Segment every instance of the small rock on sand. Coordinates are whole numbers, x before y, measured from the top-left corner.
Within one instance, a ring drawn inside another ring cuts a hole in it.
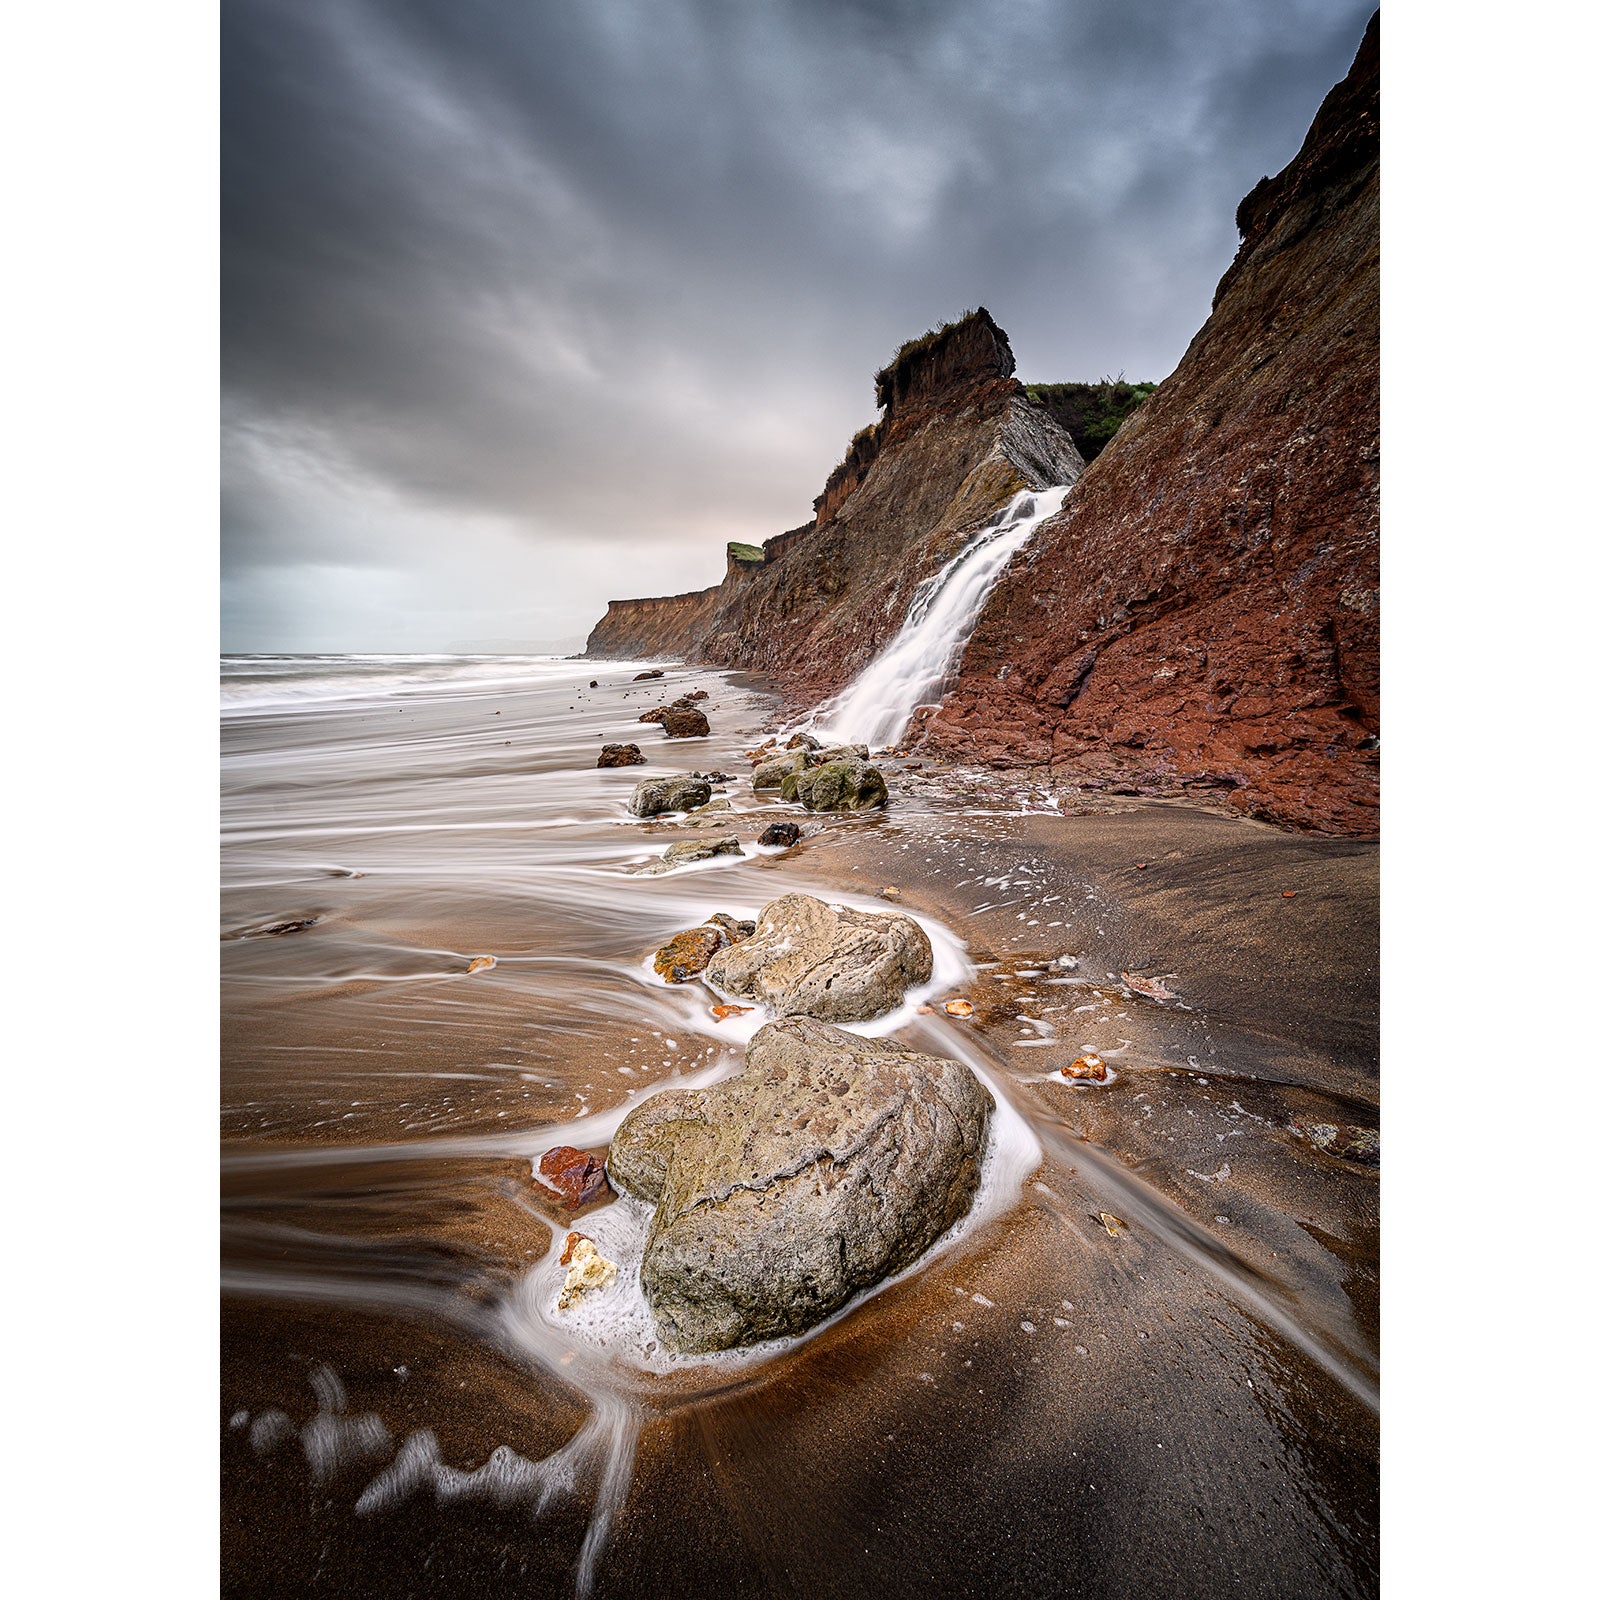
[[[680,841],[669,846],[662,857],[637,869],[638,875],[654,875],[671,871],[691,863],[726,856],[743,858],[744,852],[737,836],[727,836],[719,839],[707,841],[700,840]]]
[[[644,779],[635,788],[628,802],[628,812],[641,817],[651,817],[674,811],[687,811],[707,803],[712,798],[710,785],[703,780],[681,776]]]
[[[556,1146],[544,1153],[539,1160],[538,1171],[545,1183],[560,1192],[570,1208],[577,1209],[604,1192],[608,1188],[605,1163],[591,1153],[569,1146]]]
[[[617,1273],[616,1264],[602,1257],[592,1239],[583,1234],[569,1233],[560,1261],[568,1270],[558,1302],[559,1309],[568,1310],[578,1303],[586,1293],[606,1287],[615,1280]]]
[[[1092,1054],[1085,1054],[1061,1069],[1065,1077],[1076,1080],[1085,1080],[1103,1083],[1107,1081],[1108,1069],[1105,1063],[1099,1056]]]
[[[608,743],[603,746],[596,764],[597,768],[612,768],[635,764],[644,764],[646,760],[637,744]]]
[[[781,821],[769,824],[760,835],[757,842],[763,846],[788,848],[797,843],[802,835],[798,825],[792,822]]]

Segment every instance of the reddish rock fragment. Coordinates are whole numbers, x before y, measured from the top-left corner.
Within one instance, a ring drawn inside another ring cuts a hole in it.
[[[596,1197],[608,1187],[604,1162],[590,1153],[570,1146],[558,1146],[544,1153],[539,1160],[539,1174],[546,1183],[560,1192],[570,1208],[577,1209]]]
[[[1104,1083],[1108,1077],[1108,1070],[1105,1063],[1098,1055],[1086,1054],[1061,1069],[1065,1077],[1077,1080],[1087,1080]]]
[[[698,977],[715,954],[728,943],[734,942],[721,927],[708,924],[680,932],[657,951],[654,960],[655,971],[670,983],[681,984]]]

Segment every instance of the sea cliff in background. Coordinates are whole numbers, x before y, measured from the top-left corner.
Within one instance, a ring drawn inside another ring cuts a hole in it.
[[[881,418],[858,433],[816,500],[814,521],[755,546],[730,545],[727,576],[713,589],[662,599],[615,601],[589,638],[586,654],[597,657],[678,656],[705,664],[763,670],[792,702],[813,702],[845,685],[897,633],[917,586],[956,554],[974,532],[1000,513],[1018,492],[1074,482],[1084,465],[1070,437],[1016,380],[1010,342],[986,310],[980,309],[903,347],[875,379]]]
[[[1064,428],[1017,382],[1008,339],[983,308],[904,347],[876,379],[882,419],[858,434],[815,503],[815,521],[755,547],[732,546],[723,583],[682,597],[615,602],[587,642],[590,656],[664,656],[768,672],[789,703],[813,705],[855,677],[897,633],[915,590],[1020,490],[1078,482],[1061,513],[1040,526],[990,592],[948,695],[914,719],[906,739],[942,754],[1000,765],[1049,765],[1070,781],[1157,790],[1214,789],[1247,814],[1336,834],[1376,834],[1378,817],[1378,29],[1375,14],[1348,76],[1329,93],[1295,159],[1239,205],[1240,248],[1179,368],[1127,420],[1088,468]]]
[[[1044,524],[996,584],[967,647],[955,688],[921,727],[929,747],[999,764],[1036,762],[1121,781],[1220,784],[1246,813],[1339,834],[1378,831],[1378,29],[1375,15],[1348,76],[1328,94],[1296,159],[1247,195],[1238,212],[1242,244],[1181,364],[1089,467],[1059,516]]]

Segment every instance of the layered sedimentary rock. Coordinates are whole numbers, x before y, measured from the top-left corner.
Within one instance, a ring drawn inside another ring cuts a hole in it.
[[[875,380],[881,419],[858,433],[817,499],[813,522],[769,540],[761,547],[731,546],[728,577],[714,590],[660,600],[615,602],[589,639],[589,655],[671,654],[699,662],[764,670],[793,700],[818,699],[847,683],[898,630],[917,585],[952,557],[972,533],[996,514],[1018,491],[1073,482],[1083,466],[1072,440],[1013,376],[1015,362],[1005,334],[983,308],[904,347]]]
[[[1238,210],[1242,245],[1217,290],[1212,313],[1177,368],[1086,471],[1062,512],[1039,530],[996,585],[966,651],[957,686],[921,728],[931,747],[999,763],[1050,763],[1079,776],[1098,774],[1115,782],[1220,784],[1247,813],[1337,833],[1376,832],[1378,699],[1378,30],[1375,16],[1349,75],[1327,96],[1295,161],[1251,191]]]

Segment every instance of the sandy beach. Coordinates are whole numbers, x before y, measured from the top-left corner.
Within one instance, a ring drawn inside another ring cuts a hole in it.
[[[829,819],[751,792],[745,755],[777,725],[775,704],[751,678],[685,668],[636,684],[642,664],[484,660],[425,673],[236,685],[223,719],[223,1590],[232,1596],[450,1594],[1005,1594],[1326,1596],[1371,1593],[1376,1584],[1377,1170],[1318,1147],[1308,1129],[1377,1128],[1376,844],[1289,832],[1188,802],[1045,788],[1034,777],[882,761],[894,798],[881,813]],[[710,1015],[708,990],[655,979],[650,953],[715,909],[746,917],[788,890],[916,915],[939,951],[933,983],[895,1026],[897,1039],[980,1070],[1011,1118],[1007,1159],[962,1235],[801,1342],[748,1357],[650,1366],[621,1330],[572,1334],[537,1299],[568,1228],[601,1229],[615,1199],[571,1213],[530,1167],[555,1142],[597,1150],[640,1095],[738,1062],[742,1036]],[[623,804],[642,775],[720,772],[731,810],[684,823],[637,820]],[[631,872],[674,840],[730,833],[749,854],[656,877]],[[639,713],[703,687],[711,737],[668,740]],[[791,851],[753,851],[761,826],[782,815],[807,830]],[[600,744],[636,740],[648,765],[597,771]],[[1069,1083],[1060,1069],[1089,1050],[1110,1066],[1107,1084]]]

